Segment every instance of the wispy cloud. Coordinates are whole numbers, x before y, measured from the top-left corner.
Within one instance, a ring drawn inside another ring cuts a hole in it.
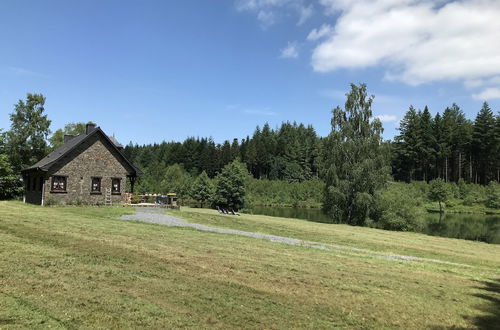
[[[397,122],[398,120],[397,116],[393,115],[385,114],[381,114],[383,115],[377,115],[376,118],[378,118],[381,122],[386,123],[393,122]]]
[[[275,116],[278,114],[275,112],[270,110],[270,108],[264,108],[262,109],[246,109],[245,108],[244,113],[254,115],[271,116]]]
[[[308,6],[298,5],[297,7],[297,11],[299,15],[299,19],[297,23],[299,26],[303,24],[313,16],[314,10],[312,5],[311,4]]]
[[[311,41],[315,41],[332,35],[334,31],[334,29],[331,25],[327,24],[323,24],[320,28],[316,28],[311,31],[307,37],[307,40]]]
[[[480,92],[479,93],[473,94],[473,98],[477,100],[482,100],[482,101],[494,99],[500,99],[500,88],[494,87],[489,87],[491,88],[487,88]]]
[[[19,67],[11,66],[7,68],[13,73],[17,75],[27,76],[44,77],[48,77],[48,76],[42,73],[31,70],[25,68]]]
[[[288,42],[287,46],[281,50],[281,54],[280,57],[283,58],[297,58],[299,54],[298,51],[298,46],[297,42]]]
[[[236,10],[244,12],[250,12],[255,14],[263,29],[266,29],[291,13],[297,18],[297,25],[302,25],[314,15],[314,8],[312,4],[305,5],[306,0],[236,0]]]
[[[226,106],[226,111],[241,113],[250,115],[269,116],[276,116],[277,114],[276,112],[272,111],[270,107],[246,107],[239,104],[230,104]]]

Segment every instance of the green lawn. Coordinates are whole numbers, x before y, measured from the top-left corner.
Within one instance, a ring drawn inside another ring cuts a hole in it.
[[[247,215],[239,217],[221,216],[209,210],[187,209],[176,214],[190,221],[226,227],[270,233],[379,251],[427,257],[465,264],[471,267],[423,262],[407,262],[388,260],[364,253],[350,253],[287,245],[251,238],[134,222],[126,222],[112,219],[131,210],[127,208],[45,208],[13,202],[0,202],[0,328],[152,328],[188,327],[193,328],[347,328],[492,328],[500,323],[500,247],[496,245],[338,225],[325,225],[296,220]]]

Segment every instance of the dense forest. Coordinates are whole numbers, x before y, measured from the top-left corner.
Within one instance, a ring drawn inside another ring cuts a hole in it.
[[[182,142],[163,142],[158,144],[140,145],[129,143],[125,148],[125,153],[131,160],[145,171],[144,183],[149,191],[160,191],[158,180],[148,181],[147,177],[158,177],[169,165],[180,164],[190,175],[196,175],[204,171],[212,178],[227,164],[238,158],[247,165],[248,170],[255,179],[282,180],[290,182],[300,182],[314,178],[325,178],[325,168],[322,157],[328,150],[327,139],[317,135],[313,127],[300,124],[286,122],[274,129],[267,124],[256,128],[252,136],[241,140],[236,139],[217,144],[210,138],[191,137]],[[411,105],[400,123],[399,134],[391,141],[383,141],[384,145],[390,155],[392,172],[395,180],[408,182],[415,181],[430,181],[439,177],[448,182],[457,182],[461,179],[469,183],[487,184],[491,181],[499,181],[500,171],[500,114],[494,115],[488,104],[484,103],[474,120],[467,119],[463,111],[455,104],[433,117],[427,107],[418,111]]]

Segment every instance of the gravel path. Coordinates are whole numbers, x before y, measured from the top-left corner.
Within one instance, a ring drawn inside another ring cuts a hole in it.
[[[164,209],[150,208],[136,208],[135,214],[121,216],[119,220],[139,221],[162,225],[193,228],[198,230],[243,236],[267,240],[274,242],[292,245],[296,245],[320,249],[330,251],[343,251],[351,254],[368,255],[389,260],[404,261],[413,261],[428,262],[466,267],[472,267],[468,265],[434,259],[392,254],[382,253],[370,250],[339,245],[324,244],[316,242],[308,241],[287,237],[258,233],[209,226],[201,224],[187,222],[184,220],[171,215],[163,214]]]

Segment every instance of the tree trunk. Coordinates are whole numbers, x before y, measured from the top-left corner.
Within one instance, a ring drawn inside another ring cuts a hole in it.
[[[442,209],[442,205],[440,200],[438,203],[439,203],[440,210],[440,214],[444,213],[443,212]]]
[[[472,157],[470,154],[469,165],[470,169],[469,178],[469,183],[472,183],[473,177],[473,170],[472,161]]]
[[[448,182],[448,157],[446,157],[445,160],[445,182]]]
[[[460,181],[462,170],[462,165],[461,152],[459,152],[459,156],[458,171],[458,178],[457,183],[459,179]]]

